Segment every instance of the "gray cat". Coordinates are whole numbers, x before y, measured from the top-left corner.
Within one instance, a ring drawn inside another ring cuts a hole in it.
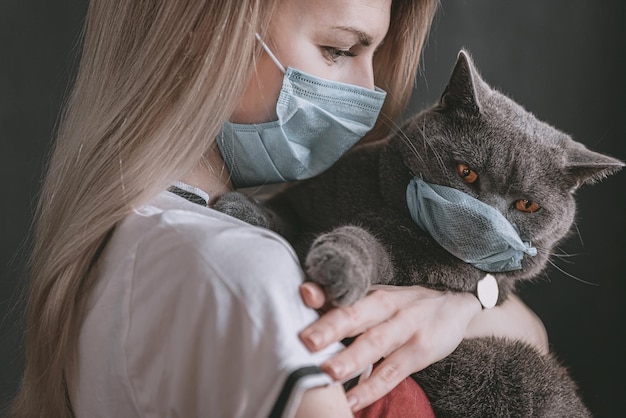
[[[497,303],[504,301],[520,281],[532,279],[544,269],[555,245],[568,234],[575,217],[574,191],[584,183],[592,183],[620,169],[624,164],[616,159],[590,151],[564,133],[540,121],[506,96],[491,88],[482,80],[468,54],[461,51],[447,87],[438,103],[413,117],[397,132],[385,140],[356,147],[324,174],[290,187],[271,199],[262,207],[239,193],[229,193],[217,202],[216,208],[246,221],[273,229],[286,237],[296,248],[309,278],[322,286],[332,304],[339,306],[352,304],[366,294],[371,284],[419,285],[442,290],[476,292],[478,283],[487,273],[446,250],[413,220],[407,204],[407,187],[416,177],[430,184],[452,187],[495,208],[536,252],[535,256],[523,255],[520,269],[491,272],[500,288]],[[552,355],[542,355],[527,344],[496,338],[466,339],[449,357],[412,376],[424,388],[438,417],[586,417],[590,415],[577,393],[576,385]]]

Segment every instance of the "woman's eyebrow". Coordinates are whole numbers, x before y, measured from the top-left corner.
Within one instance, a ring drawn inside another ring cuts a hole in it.
[[[372,37],[368,34],[357,28],[350,26],[335,26],[330,29],[343,31],[348,32],[356,36],[358,40],[358,43],[364,46],[370,46],[372,42]]]

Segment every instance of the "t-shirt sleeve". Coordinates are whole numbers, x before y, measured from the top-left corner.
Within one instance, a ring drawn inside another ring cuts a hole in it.
[[[179,226],[173,219],[145,237],[138,247],[133,274],[133,287],[129,305],[129,325],[124,345],[128,377],[138,409],[148,416],[260,416],[292,416],[305,389],[333,383],[318,365],[342,347],[337,344],[324,351],[312,354],[299,342],[298,333],[317,318],[316,313],[303,305],[297,290],[303,275],[294,252],[281,238],[267,230],[234,224],[218,224],[208,231],[188,227],[189,222]]]

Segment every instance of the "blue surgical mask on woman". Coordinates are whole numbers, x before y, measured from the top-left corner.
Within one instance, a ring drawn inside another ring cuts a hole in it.
[[[306,179],[317,175],[326,170],[373,128],[384,102],[386,92],[377,87],[373,90],[353,85],[320,78],[289,67],[285,70],[266,44],[257,36],[265,50],[284,74],[282,86],[276,107],[278,120],[259,124],[241,124],[226,122],[217,137],[218,146],[231,175],[231,179],[236,188]]]
[[[471,196],[454,188],[427,183],[418,177],[414,177],[409,183],[406,194],[408,208],[414,222],[432,236],[442,247],[455,256],[481,270],[488,272],[501,272],[521,269],[521,262],[524,255],[535,256],[538,251],[528,242],[524,242],[520,237],[517,230],[498,210]]]

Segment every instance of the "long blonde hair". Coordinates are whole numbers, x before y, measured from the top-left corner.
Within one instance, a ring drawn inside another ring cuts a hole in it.
[[[214,144],[214,139],[223,123],[231,115],[251,76],[261,50],[254,36],[255,32],[266,34],[273,14],[281,0],[155,0],[151,1],[93,0],[89,5],[79,71],[63,116],[39,201],[30,269],[26,326],[26,366],[21,386],[9,415],[13,417],[72,417],[65,375],[75,355],[77,336],[83,317],[83,307],[93,283],[90,269],[116,226],[129,212],[190,171]],[[423,44],[436,8],[436,0],[393,0],[390,31],[376,58],[375,73],[377,84],[389,92],[383,113],[390,119],[397,117],[409,100]],[[380,136],[388,128],[380,123],[371,135]]]

